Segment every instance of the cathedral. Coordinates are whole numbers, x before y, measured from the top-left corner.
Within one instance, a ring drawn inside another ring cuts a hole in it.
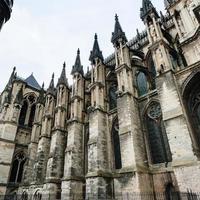
[[[74,82],[69,85],[65,70],[66,64],[61,67],[61,76],[55,84],[54,73],[47,89],[39,85],[33,74],[26,78],[21,78],[14,68],[6,86],[0,95],[0,199],[41,200],[181,200],[200,199],[200,0],[164,0],[166,13],[158,12],[150,0],[143,0],[139,16],[147,28],[142,32],[137,31],[136,36],[128,40],[116,14],[114,29],[111,35],[111,42],[113,46],[113,53],[105,57],[100,49],[97,33],[94,37],[94,44],[90,53],[88,51],[91,66],[85,73],[81,61],[81,53],[78,48],[75,62],[70,72]],[[0,26],[9,20],[13,2],[8,0],[0,0]]]

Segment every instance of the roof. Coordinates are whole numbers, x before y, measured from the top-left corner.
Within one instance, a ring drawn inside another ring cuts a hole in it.
[[[32,73],[29,77],[24,80],[24,82],[25,82],[30,86],[36,89],[40,90],[41,88],[41,87],[33,75]]]

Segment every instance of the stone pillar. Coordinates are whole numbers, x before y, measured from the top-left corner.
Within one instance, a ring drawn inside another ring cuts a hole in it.
[[[52,131],[51,138],[50,152],[49,153],[47,165],[46,179],[44,187],[45,193],[49,200],[53,200],[59,198],[61,195],[61,178],[63,177],[64,163],[64,154],[66,143],[66,123],[65,125],[68,109],[68,102],[69,92],[67,86],[60,83],[57,87],[57,104],[55,110],[55,118],[54,127]]]
[[[173,163],[174,166],[185,164],[188,164],[192,162],[197,160],[197,159],[194,155],[192,144],[192,142],[190,136],[189,128],[187,124],[186,119],[183,112],[183,106],[182,101],[179,95],[177,86],[176,81],[172,72],[173,71],[168,71],[168,72],[161,75],[162,76],[157,77],[157,88],[161,106],[166,130],[169,141],[170,147],[172,153]]]
[[[49,155],[50,146],[51,138],[51,132],[53,123],[54,115],[54,108],[55,100],[53,95],[49,93],[46,97],[46,101],[45,106],[44,113],[42,121],[42,126],[41,133],[38,145],[36,161],[36,163],[34,167],[34,181],[36,184],[40,184],[44,183],[46,176],[47,163]]]
[[[86,177],[86,199],[107,199],[110,197],[107,195],[111,194],[111,180],[108,157],[108,146],[107,142],[108,126],[108,120],[107,113],[102,110],[98,109],[94,109],[90,112],[89,117],[89,130],[88,153],[88,173]]]
[[[21,106],[20,102],[15,102],[16,97],[18,93],[22,94],[22,99],[23,97],[23,93],[22,88],[20,91],[20,85],[16,86],[18,85],[13,84],[13,88],[8,88],[8,92],[5,97],[5,100],[2,106],[3,110],[0,117],[0,152],[3,154],[0,157],[0,196],[2,196],[6,194],[7,184],[9,181],[10,172],[12,163],[12,160],[15,148],[15,140],[17,132],[19,116],[21,108]]]
[[[76,120],[71,120],[73,121],[68,122],[68,131],[67,146],[65,150],[65,159],[64,172],[64,176],[62,182],[62,200],[75,199],[83,199],[83,194],[84,174],[84,170],[83,172],[84,166],[84,162],[83,157],[84,159],[83,148],[83,124],[80,122]]]
[[[62,182],[62,192],[61,196],[62,200],[75,199],[83,199],[83,195],[84,177],[84,138],[83,123],[84,89],[84,81],[83,74],[79,71],[73,71],[73,80],[74,78],[73,91],[71,98],[71,117],[67,124],[67,143],[65,151],[64,168],[64,174]]]
[[[31,184],[31,181],[32,183],[34,179],[33,174],[33,170],[36,160],[38,145],[39,139],[41,132],[42,122],[42,118],[44,109],[44,105],[40,102],[38,103],[37,104],[36,109],[34,122],[31,135],[31,142],[28,147],[28,155],[29,155],[26,166],[25,166],[23,182],[26,184]]]

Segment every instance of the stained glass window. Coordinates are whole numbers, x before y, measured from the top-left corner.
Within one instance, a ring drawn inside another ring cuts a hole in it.
[[[148,93],[148,85],[146,76],[143,72],[139,72],[137,76],[137,81],[138,91],[138,95],[140,96],[144,95]]]
[[[169,145],[166,134],[164,124],[162,120],[162,113],[161,109],[160,104],[156,102],[152,102],[147,110],[146,118],[146,122],[148,135],[147,134],[148,139],[150,152],[151,156],[152,163],[155,164],[167,162],[171,161],[171,155],[169,147]]]
[[[121,169],[122,167],[121,156],[120,143],[119,132],[119,128],[118,119],[115,119],[113,125],[112,130],[112,134],[113,146],[114,154],[115,168],[117,169]]]

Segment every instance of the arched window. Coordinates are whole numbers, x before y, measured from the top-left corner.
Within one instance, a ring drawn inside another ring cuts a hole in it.
[[[21,153],[16,154],[13,161],[12,166],[12,168],[10,178],[10,182],[15,183],[21,183],[23,174],[24,166],[26,159],[26,158],[23,152],[19,152]]]
[[[117,107],[117,93],[116,95],[117,90],[117,86],[118,85],[115,84],[111,85],[111,86],[109,90],[109,100],[110,104],[109,102],[110,107],[110,111],[111,110]]]
[[[119,128],[118,119],[116,118],[113,123],[112,132],[113,149],[114,153],[114,157],[115,169],[120,169],[122,168],[121,155],[120,143],[119,132]]]
[[[25,190],[22,194],[21,199],[22,200],[28,200],[28,194]]]
[[[144,95],[148,93],[148,85],[147,78],[144,72],[140,71],[139,71],[137,75],[137,80],[138,94],[140,96]]]
[[[188,82],[185,88],[183,96],[188,116],[193,129],[193,133],[192,138],[195,145],[194,151],[195,150],[197,153],[200,148],[200,89],[199,85],[200,79],[200,72],[198,72],[198,73],[194,75],[192,79]],[[197,147],[198,149],[196,149]]]
[[[34,194],[33,199],[34,200],[41,200],[42,199],[42,195],[38,189]]]
[[[162,118],[162,113],[161,109],[160,104],[156,102],[152,102],[149,106],[146,113],[146,120],[147,132],[148,134],[147,135],[149,146],[151,156],[151,160],[153,164],[155,164],[169,162],[172,160],[168,141],[164,125]]]
[[[36,97],[32,94],[28,95],[27,95],[24,100],[21,110],[19,120],[19,125],[25,126],[32,127],[34,121],[36,106]]]
[[[19,125],[25,125],[26,116],[27,112],[28,106],[27,100],[24,100],[21,110],[19,120]]]

